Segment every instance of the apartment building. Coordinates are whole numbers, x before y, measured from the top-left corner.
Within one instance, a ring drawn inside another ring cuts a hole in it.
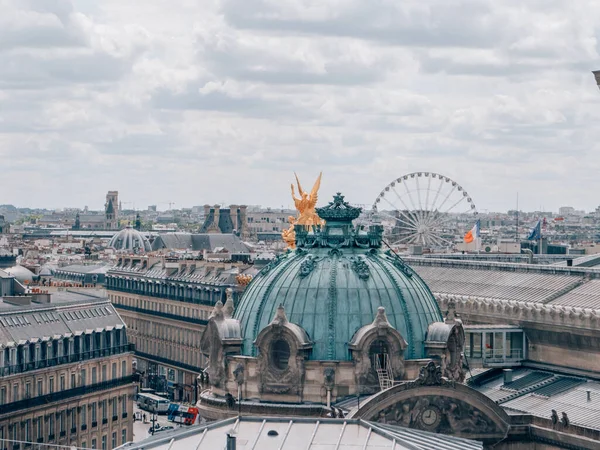
[[[136,388],[132,378],[133,346],[129,344],[125,324],[108,300],[67,292],[48,294],[38,292],[21,295],[4,295],[0,303],[0,449],[11,450],[33,448],[40,443],[110,450],[132,439],[132,418],[133,398]]]

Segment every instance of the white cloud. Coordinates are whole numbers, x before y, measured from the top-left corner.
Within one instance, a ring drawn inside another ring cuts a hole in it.
[[[278,206],[290,204],[287,187],[294,170],[309,179],[324,170],[322,199],[341,189],[350,201],[369,205],[388,182],[403,174],[419,170],[445,173],[468,189],[480,209],[509,209],[518,190],[525,208],[557,208],[564,204],[590,209],[598,205],[594,188],[600,163],[599,140],[600,99],[590,71],[599,67],[598,43],[600,7],[590,0],[471,1],[317,0],[186,0],[175,4],[162,0],[147,0],[142,7],[134,2],[77,0],[0,0],[0,156],[3,160],[5,186],[20,187],[0,190],[0,202],[28,206],[101,206],[105,190],[119,189],[123,198],[139,206],[172,199],[179,206],[219,202],[246,203]]]

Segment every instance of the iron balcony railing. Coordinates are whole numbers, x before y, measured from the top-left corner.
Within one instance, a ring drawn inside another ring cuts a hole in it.
[[[159,356],[154,355],[137,351],[136,350],[135,354],[140,357],[173,366],[178,368],[187,370],[195,373],[199,373],[203,372],[203,369],[187,364]]]
[[[144,290],[112,286],[106,283],[106,289],[110,291],[116,291],[151,297],[179,301],[185,303],[199,304],[202,305],[214,306],[218,300],[223,301],[223,294],[216,295],[213,300],[207,299],[202,299],[191,297],[187,295],[173,294],[150,292]],[[225,287],[231,287],[226,285],[223,289],[224,292]]]
[[[200,325],[205,325],[209,322],[203,319],[193,318],[183,316],[174,314],[157,311],[135,307],[115,303],[112,305],[119,309],[151,315],[158,317],[172,319]]]
[[[17,411],[42,406],[47,406],[52,403],[86,395],[91,393],[103,391],[131,384],[133,383],[133,376],[127,376],[112,380],[89,385],[82,386],[75,388],[35,397],[5,404],[0,406],[0,415],[11,413],[13,414]]]
[[[84,352],[48,359],[42,359],[35,361],[19,363],[19,364],[0,367],[0,376],[6,376],[59,365],[72,363],[129,352],[135,350],[134,344],[126,344],[124,345]]]

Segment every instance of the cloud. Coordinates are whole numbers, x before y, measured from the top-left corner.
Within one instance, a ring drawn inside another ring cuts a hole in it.
[[[443,173],[464,185],[480,209],[512,209],[517,190],[524,208],[557,208],[565,203],[592,210],[596,205],[594,185],[600,165],[599,96],[590,72],[599,58],[600,7],[590,0],[573,3],[562,0],[503,1],[477,0],[394,1],[390,0],[207,0],[175,4],[162,0],[147,0],[142,7],[134,2],[74,0],[0,0],[0,155],[4,163],[3,181],[20,189],[0,189],[0,202],[28,206],[102,206],[105,190],[118,189],[125,200],[141,205],[173,199],[180,206],[218,202],[278,205],[291,203],[287,187],[294,170],[311,179],[324,170],[322,200],[340,189],[352,203],[370,204],[389,181],[416,170]]]

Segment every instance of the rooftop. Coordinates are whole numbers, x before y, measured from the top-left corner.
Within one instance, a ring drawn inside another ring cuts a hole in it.
[[[127,444],[117,448],[121,450],[166,450],[170,449],[185,450],[209,450],[225,448],[228,433],[235,435],[238,448],[268,450],[322,450],[327,449],[354,450],[359,448],[365,450],[379,450],[384,448],[394,450],[474,450],[483,449],[483,445],[476,441],[425,432],[417,430],[367,422],[360,420],[301,418],[272,418],[242,417],[224,420],[205,426],[180,429],[151,437],[140,442]]]

